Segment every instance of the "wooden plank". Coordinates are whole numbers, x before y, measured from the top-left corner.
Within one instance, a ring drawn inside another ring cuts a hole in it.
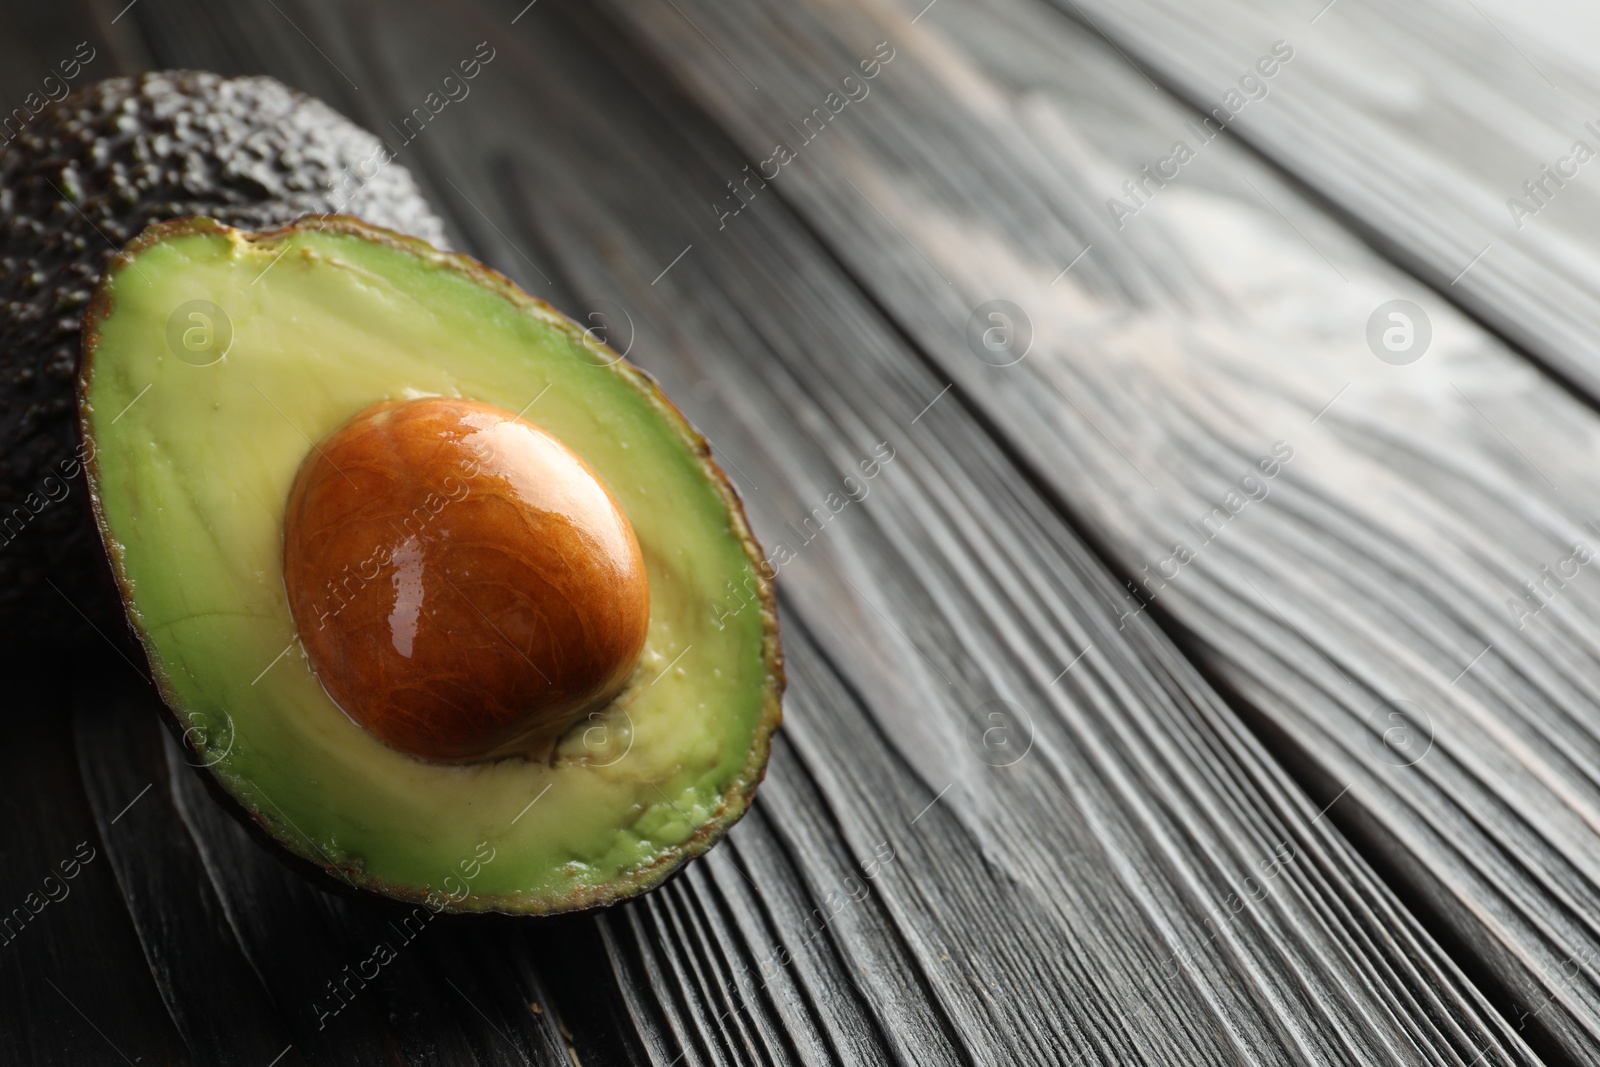
[[[1118,608],[1133,626],[1165,620],[1313,791],[1459,954],[1510,1021],[1554,1058],[1592,1059],[1597,1049],[1595,912],[1594,603],[1573,549],[1596,510],[1594,415],[1434,296],[1372,255],[1320,209],[1225,137],[1210,141],[1119,230],[1104,201],[1190,132],[1196,113],[1173,105],[1110,47],[1039,6],[994,0],[934,7],[877,3],[847,12],[830,5],[617,5],[605,11],[759,162],[781,141],[797,153],[726,227],[729,233],[792,206],[963,399],[974,405],[1139,592]],[[1402,296],[1424,307],[1434,334],[1426,359],[1406,367],[1382,363],[1364,338],[1373,311]],[[998,297],[1026,308],[1035,340],[1025,361],[999,368],[978,357],[967,334],[974,308]],[[836,85],[881,40],[896,52],[864,101],[844,105],[812,139],[796,126]],[[758,90],[743,83],[737,67],[761,71]]]
[[[1200,6],[1165,0],[1111,3],[1100,0],[1059,0],[1062,12],[1105,31],[1135,61],[1202,110],[1212,110],[1275,39],[1292,43],[1297,57],[1268,85],[1268,96],[1239,110],[1228,127],[1334,205],[1373,245],[1593,398],[1600,395],[1600,186],[1584,162],[1600,149],[1600,86],[1590,58],[1598,35],[1588,6],[1557,0],[1531,4],[1484,1],[1467,7],[1437,0],[1397,5],[1365,0],[1309,0],[1290,9],[1264,0],[1220,0]]]
[[[65,658],[43,660],[35,656],[23,661],[8,656],[7,740],[0,748],[0,995],[0,1060],[9,1063],[124,1063],[187,1064],[190,1060],[183,1042],[164,1010],[107,852],[124,839],[124,826],[148,799],[137,786],[106,800],[116,805],[98,826],[74,759],[71,716],[62,713],[60,686],[81,663]],[[100,665],[101,652],[88,648],[83,659]],[[121,821],[114,819],[125,806],[129,812]]]
[[[0,145],[8,142],[36,115],[63,97],[65,93],[91,81],[123,73],[123,34],[98,15],[91,0],[65,0],[48,11],[19,4],[0,7]]]
[[[684,300],[697,307],[711,300],[707,293],[727,293],[726,303],[700,313],[714,323],[719,339],[725,329],[733,334],[723,345],[745,352],[760,351],[764,345],[782,344],[780,350],[788,357],[782,372],[774,374],[786,386],[797,376],[814,383],[827,399],[825,407],[831,410],[847,398],[895,395],[904,389],[853,378],[853,374],[866,373],[857,365],[876,352],[875,346],[864,342],[861,325],[853,315],[839,315],[852,331],[846,336],[813,336],[816,320],[833,321],[837,312],[831,306],[825,310],[805,305],[805,314],[791,309],[814,296],[807,277],[803,282],[786,277],[772,282],[770,289],[746,293],[738,282],[752,270],[741,263],[708,279],[681,280],[679,273],[685,266],[697,271],[688,258],[672,271],[673,300]],[[645,154],[647,121],[608,142],[607,146],[588,149],[590,164],[576,181],[582,188],[569,191],[566,198],[555,198],[556,176],[548,175],[549,167],[540,166],[537,177],[524,183],[534,191],[525,196],[527,212],[538,212],[541,205],[554,198],[539,214],[544,220],[543,228],[555,234],[549,245],[563,250],[581,248],[592,242],[605,249],[605,267],[594,269],[596,280],[591,291],[600,291],[601,286],[614,286],[617,262],[665,263],[673,246],[658,238],[652,251],[638,236],[627,240],[615,230],[624,228],[634,233],[647,227],[659,229],[667,209],[652,199],[640,204],[638,188],[616,189],[616,197],[581,214],[575,208],[597,184],[604,184],[619,165],[614,161]],[[760,264],[763,276],[771,271],[772,261],[792,261],[797,253],[788,244],[760,234],[753,236],[754,250],[746,257],[751,264]],[[774,432],[769,428],[780,425],[781,412],[799,399],[782,395],[767,412],[741,416],[747,427],[744,432],[758,440]],[[601,122],[582,114],[572,119],[571,151],[599,138],[593,131],[617,129],[621,124],[615,118]],[[893,679],[881,679],[884,706],[893,707],[906,701],[904,678],[908,672],[900,670]],[[696,353],[713,348],[713,342],[698,336],[682,338],[685,328],[680,326],[672,335],[676,341],[674,348]],[[985,643],[981,635],[964,628],[958,631],[957,646],[976,656]],[[838,612],[837,605],[857,599],[841,587],[837,578],[832,580],[837,592],[826,600],[824,610],[829,616]],[[679,200],[670,223],[680,228],[692,225],[693,208]],[[660,155],[648,155],[640,166],[647,173],[661,173],[666,164],[666,149]],[[898,730],[911,724],[896,719],[895,739],[901,745],[915,745],[914,727],[901,734]],[[688,377],[721,381],[728,372],[718,367],[717,374],[702,368]],[[742,404],[751,403],[753,391],[742,376],[737,394]],[[837,361],[825,361],[820,354],[850,351],[851,359],[841,366]],[[657,289],[658,279],[653,276],[647,286],[643,270],[634,284],[639,289]],[[767,329],[752,336],[744,323],[766,320]],[[651,99],[661,99],[665,94],[664,87],[651,85],[644,94]],[[930,464],[936,471],[960,465],[955,461],[944,458]],[[922,397],[937,396],[937,378],[919,391]],[[985,544],[978,558],[1004,554],[994,545]],[[907,529],[896,529],[896,536],[915,543],[916,535]],[[941,486],[942,491],[933,494],[941,500],[955,496],[948,486]],[[520,65],[537,69],[554,64],[551,59]],[[968,496],[964,506],[975,511],[985,506]],[[731,446],[737,466],[744,466],[745,459],[740,450]],[[539,154],[538,159],[567,158],[566,153]],[[675,127],[667,137],[675,139],[683,138],[685,131]],[[726,444],[724,432],[717,428],[712,437]],[[660,318],[667,319],[674,309],[664,306]],[[918,417],[908,407],[901,420]],[[792,450],[772,445],[770,450],[782,454]],[[640,69],[626,57],[622,63],[630,69]],[[861,667],[876,676],[877,670],[869,663]],[[940,644],[937,628],[928,641]],[[784,298],[777,295],[797,292],[802,296]],[[607,36],[606,48],[615,48],[614,42]],[[615,178],[617,184],[626,186],[626,178]],[[1050,573],[1051,567],[1039,567],[1040,573]],[[573,214],[579,214],[581,222],[570,221]],[[459,153],[447,153],[447,158],[459,158]],[[756,501],[765,500],[765,493],[757,494]],[[1067,656],[1061,656],[1057,664],[1067,662]],[[1081,602],[1089,598],[1064,598]],[[565,78],[571,79],[571,71],[564,71]],[[904,368],[896,365],[897,372],[903,374]],[[764,505],[756,503],[758,514]],[[923,470],[924,464],[910,469]],[[637,249],[631,256],[626,250]],[[848,571],[848,566],[834,569]],[[975,442],[968,447],[979,449]]]
[[[279,1063],[298,1067],[306,1062],[292,1048],[287,1029],[239,946],[176,803],[163,749],[158,707],[131,668],[113,657],[105,666],[106,674],[82,686],[71,719],[78,756],[106,847],[104,851],[138,931],[149,967],[167,1011],[197,1063],[254,1063],[263,1049],[285,1053]]]

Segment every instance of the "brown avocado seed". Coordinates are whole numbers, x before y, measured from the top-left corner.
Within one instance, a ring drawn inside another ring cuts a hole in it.
[[[292,485],[285,521],[284,573],[290,606],[312,667],[326,691],[345,713],[391,747],[430,761],[467,762],[517,755],[542,758],[572,723],[613,699],[631,677],[644,646],[649,618],[648,584],[638,542],[618,502],[588,466],[552,436],[519,417],[484,403],[448,397],[377,403],[341,426],[311,451]]]

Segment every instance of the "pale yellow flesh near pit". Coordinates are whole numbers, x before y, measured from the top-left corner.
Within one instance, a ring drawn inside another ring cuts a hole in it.
[[[115,275],[85,397],[103,518],[137,619],[179,718],[221,782],[287,844],[316,863],[357,869],[357,880],[470,897],[456,906],[552,911],[670,861],[696,830],[717,819],[757,740],[767,688],[759,604],[727,616],[727,582],[744,589],[753,572],[722,497],[660,402],[617,367],[596,366],[546,312],[523,307],[422,255],[341,233],[313,230],[255,244],[233,233],[182,235],[147,247]],[[463,396],[523,414],[578,453],[611,488],[635,527],[652,589],[649,635],[639,674],[606,713],[568,737],[556,767],[516,760],[462,767],[428,764],[389,749],[347,718],[324,693],[297,642],[282,578],[282,523],[290,485],[313,443],[374,402],[426,395]],[[226,356],[208,367],[179,360],[167,345],[171,310],[198,298],[222,307],[235,334]]]

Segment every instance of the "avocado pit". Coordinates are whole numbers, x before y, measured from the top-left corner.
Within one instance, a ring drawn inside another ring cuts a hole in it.
[[[312,448],[293,483],[284,522],[284,577],[291,611],[313,669],[330,697],[346,714],[391,747],[428,761],[470,762],[518,755],[541,759],[570,725],[615,697],[634,672],[648,633],[649,591],[640,548],[629,520],[599,477],[561,442],[528,421],[488,404],[453,397],[375,403]]]

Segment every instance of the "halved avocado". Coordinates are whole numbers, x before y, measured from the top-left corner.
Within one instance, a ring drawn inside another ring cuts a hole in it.
[[[332,216],[257,235],[197,217],[155,225],[135,240],[108,271],[86,316],[78,401],[96,520],[132,623],[179,730],[223,790],[282,847],[355,886],[449,910],[551,914],[612,903],[647,890],[715,842],[745,811],[764,772],[772,731],[778,726],[783,676],[773,592],[738,499],[704,442],[650,380],[567,319],[482,264],[352,219]],[[292,483],[314,445],[371,404],[429,396],[458,397],[521,413],[570,449],[609,487],[636,532],[650,587],[649,630],[637,671],[618,697],[571,729],[548,756],[462,764],[433,763],[386,746],[343,713],[325,691],[299,643],[284,584],[284,520]],[[721,608],[729,584],[757,594],[737,613]]]

